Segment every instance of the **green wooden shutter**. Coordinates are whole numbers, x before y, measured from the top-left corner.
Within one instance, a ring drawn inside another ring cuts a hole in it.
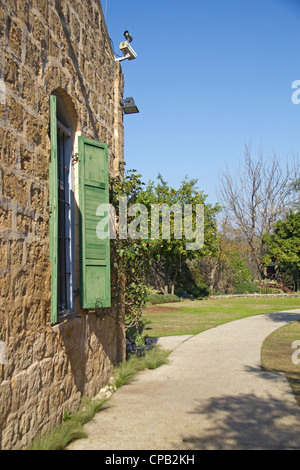
[[[58,176],[57,153],[57,126],[56,103],[56,96],[50,96],[50,128],[51,148],[51,152],[49,170],[49,208],[50,212],[49,229],[49,241],[51,270],[51,306],[50,323],[57,323],[58,307],[58,182],[57,184]]]
[[[101,219],[97,214],[97,209],[100,204],[109,204],[108,167],[108,152],[107,145],[84,137],[79,137],[78,148],[79,170],[79,193],[80,227],[81,263],[80,297],[82,308],[92,309],[96,306],[111,307],[110,264],[110,242],[109,237],[103,240],[99,239],[96,232],[97,226]]]

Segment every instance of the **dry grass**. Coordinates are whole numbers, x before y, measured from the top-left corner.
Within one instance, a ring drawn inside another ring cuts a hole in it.
[[[133,356],[128,360],[121,363],[115,368],[114,375],[115,380],[114,384],[116,388],[120,388],[120,387],[129,383],[134,379],[138,372],[147,369],[153,370],[159,367],[164,364],[168,364],[168,357],[171,351],[167,350],[160,349],[158,346],[145,352],[141,357]]]
[[[260,298],[255,298],[229,298],[225,299],[217,298],[198,301],[186,301],[174,304],[165,304],[160,306],[162,310],[166,307],[165,311],[160,311],[147,309],[144,315],[146,322],[144,333],[151,337],[179,335],[196,334],[227,322],[255,315],[300,308],[300,297],[268,298],[264,297]],[[176,305],[176,311],[171,311],[167,309]]]
[[[56,427],[49,433],[42,435],[35,440],[30,447],[29,450],[62,450],[73,441],[79,439],[87,437],[84,431],[83,426],[94,417],[96,413],[98,413],[107,400],[106,399],[94,400],[84,397],[82,401],[82,408],[75,414],[70,416],[64,421]]]
[[[282,327],[271,334],[265,341],[262,348],[261,357],[261,364],[264,370],[271,371],[276,371],[284,373],[291,387],[299,406],[300,406],[300,364],[294,364],[292,360],[292,355],[296,350],[292,348],[292,343],[297,340],[300,340],[300,322],[296,321]]]

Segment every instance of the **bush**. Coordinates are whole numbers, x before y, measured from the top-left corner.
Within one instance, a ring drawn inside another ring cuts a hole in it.
[[[176,291],[176,295],[182,298],[189,299],[193,300],[194,299],[202,300],[204,297],[208,297],[209,295],[209,289],[205,284],[201,283],[199,283],[196,287],[194,286],[189,286],[184,289],[185,288],[180,288]]]
[[[224,291],[213,291],[212,294],[214,296],[223,296],[228,294]]]
[[[152,305],[165,303],[174,302],[180,302],[180,298],[176,295],[170,294],[161,295],[163,294],[150,294],[147,299],[147,303],[151,304]]]
[[[244,281],[235,285],[235,294],[251,294],[258,293],[259,291],[259,289],[257,285],[251,282]]]
[[[178,288],[180,289],[176,290],[176,295],[181,298],[185,299],[189,299],[192,300],[194,298],[193,295],[192,295],[182,288]]]
[[[204,284],[201,283],[197,285],[197,287],[192,288],[187,291],[193,296],[193,297],[197,299],[202,300],[203,297],[208,297],[209,295],[209,288]]]
[[[260,287],[260,293],[263,294],[281,294],[285,292],[277,288],[271,287]]]

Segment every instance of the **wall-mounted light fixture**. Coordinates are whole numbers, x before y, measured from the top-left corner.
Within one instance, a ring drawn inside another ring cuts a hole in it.
[[[124,114],[130,114],[139,113],[139,111],[132,97],[128,97],[121,101],[121,105],[123,109]]]

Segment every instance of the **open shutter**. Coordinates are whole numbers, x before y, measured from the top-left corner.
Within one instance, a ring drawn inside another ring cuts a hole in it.
[[[58,186],[57,181],[58,177],[57,152],[57,126],[56,97],[51,95],[50,98],[50,128],[51,152],[49,170],[49,209],[50,213],[49,228],[49,241],[51,270],[51,304],[50,323],[57,323],[58,307]]]
[[[96,232],[97,226],[103,217],[97,216],[97,209],[100,204],[109,204],[108,159],[108,152],[107,145],[84,137],[79,137],[78,146],[79,172],[79,198],[80,220],[81,267],[81,281],[80,290],[81,308],[94,309],[96,306],[101,307],[111,307],[110,280],[110,241],[108,236],[106,239],[99,239]]]

